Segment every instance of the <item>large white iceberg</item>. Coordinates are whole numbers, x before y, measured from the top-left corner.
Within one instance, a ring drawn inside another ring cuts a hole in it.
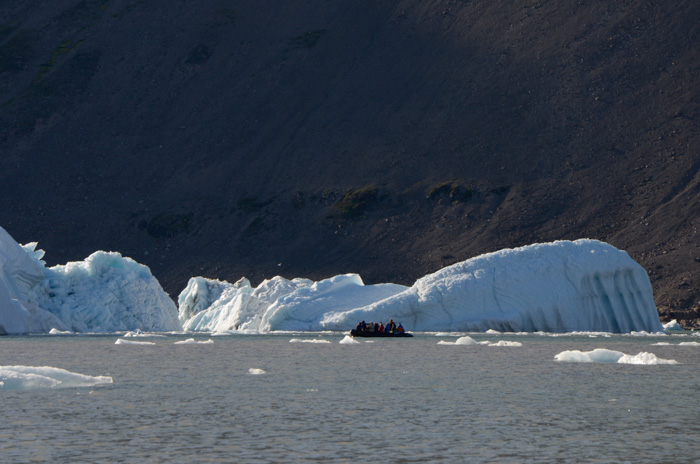
[[[314,283],[307,281],[287,281],[279,276],[255,289],[244,279],[235,284],[198,278],[192,279],[180,298],[180,319],[187,330],[225,331],[230,330],[271,331],[348,330],[361,321],[387,321],[392,318],[401,321],[407,329],[419,331],[527,331],[565,332],[576,331],[624,332],[640,331],[657,332],[663,329],[653,300],[651,284],[644,269],[623,251],[596,240],[579,240],[538,244],[486,254],[448,267],[420,279],[410,288],[392,284],[365,285],[357,274],[342,275]],[[264,299],[256,296],[261,289],[266,289]]]
[[[484,331],[491,329],[502,331],[553,332],[587,331],[620,332],[642,331],[657,332],[662,330],[646,271],[625,252],[595,240],[582,239],[533,245],[486,254],[453,265],[419,279],[411,288],[390,298],[344,313],[331,312],[320,322],[324,329],[346,329],[360,320],[400,320],[409,329],[423,331]]]
[[[117,253],[95,252],[84,261],[48,268],[42,260],[44,252],[36,249],[36,243],[21,246],[0,226],[0,333],[46,333],[52,330],[83,332],[109,332],[133,330],[156,331],[181,330],[176,307],[147,267]]]

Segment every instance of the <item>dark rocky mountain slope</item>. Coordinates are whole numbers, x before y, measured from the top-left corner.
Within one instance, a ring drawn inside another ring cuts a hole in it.
[[[677,317],[689,325],[700,319],[700,135],[700,4],[696,1],[656,2],[630,0],[622,2],[492,0],[294,1],[38,0],[0,3],[0,222],[19,242],[39,241],[50,265],[81,259],[97,249],[115,250],[148,265],[173,297],[193,274],[234,281],[244,275],[256,281],[273,276],[323,278],[340,273],[359,272],[367,283],[386,281],[407,284],[448,264],[502,248],[560,239],[595,238],[625,250],[649,272],[662,318]]]

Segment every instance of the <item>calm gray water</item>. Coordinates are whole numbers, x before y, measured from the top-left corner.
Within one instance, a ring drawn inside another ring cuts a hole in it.
[[[110,375],[115,383],[96,387],[13,391],[1,391],[0,462],[7,463],[49,462],[53,463],[404,462],[594,462],[673,463],[700,462],[700,369],[700,346],[652,346],[657,342],[700,341],[700,337],[680,336],[652,337],[618,336],[611,337],[519,335],[470,335],[477,340],[510,340],[522,342],[522,347],[448,346],[436,344],[454,337],[419,334],[413,339],[387,339],[353,345],[339,344],[342,334],[277,334],[249,336],[197,336],[197,340],[215,340],[211,345],[173,345],[187,336],[137,339],[155,341],[155,346],[116,345],[117,336],[71,336],[5,337],[0,340],[0,365],[52,366],[94,376]],[[552,360],[558,352],[574,349],[586,351],[603,347],[631,354],[651,352],[662,358],[678,360],[679,365],[632,365],[563,363]],[[290,343],[290,339],[326,339],[333,343]],[[248,369],[264,369],[263,375],[251,375]]]

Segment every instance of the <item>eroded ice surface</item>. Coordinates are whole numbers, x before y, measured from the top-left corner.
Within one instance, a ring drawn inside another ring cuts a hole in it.
[[[242,279],[234,284],[198,277],[190,279],[187,287],[178,297],[180,319],[185,330],[218,332],[227,331],[245,331],[264,332],[273,330],[300,331],[321,330],[321,320],[329,314],[348,311],[385,298],[405,290],[405,286],[391,284],[365,285],[357,274],[346,274],[315,282],[305,279],[288,280],[278,276],[272,279],[263,281],[258,287],[253,288],[247,279]]]
[[[298,289],[310,286],[314,283],[307,279],[298,279],[288,280],[278,276],[264,281],[257,287],[253,288],[248,280],[243,278],[233,284],[227,282],[199,277],[191,278],[186,288],[178,297],[179,318],[184,330],[193,331],[223,332],[230,331],[258,331],[261,320],[268,308],[280,298],[293,292]]]
[[[0,334],[8,333],[47,332],[53,328],[65,330],[65,325],[50,314],[29,301],[29,295],[33,288],[44,279],[43,269],[39,261],[41,253],[36,260],[8,234],[4,229],[0,227]],[[33,252],[35,244],[29,244],[27,248]]]
[[[420,279],[410,288],[396,295],[361,308],[343,312],[328,312],[321,321],[321,328],[332,330],[352,327],[360,320],[400,320],[409,330],[430,331],[485,331],[491,329],[502,331],[553,332],[587,331],[618,332],[646,331],[655,333],[662,330],[652,295],[651,285],[644,269],[624,252],[594,239],[538,244],[482,255],[448,267]]]
[[[0,366],[0,389],[11,390],[18,390],[52,388],[81,387],[88,387],[103,384],[112,384],[113,378],[106,376],[90,376],[72,372],[59,368],[44,366],[40,367],[28,366]]]
[[[170,331],[181,330],[176,306],[151,273],[148,267],[118,253],[97,251],[83,261],[70,263],[43,269],[44,279],[33,288],[29,295],[29,300],[37,306],[53,314],[71,330],[77,332],[109,332],[139,330],[146,331]]]

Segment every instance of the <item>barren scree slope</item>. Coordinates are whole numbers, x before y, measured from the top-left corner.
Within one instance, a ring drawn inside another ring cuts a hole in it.
[[[149,266],[171,296],[176,296],[192,275],[234,280],[247,275],[254,283],[276,275],[319,279],[342,273],[359,272],[366,282],[408,283],[443,266],[493,250],[559,239],[596,238],[625,250],[648,271],[662,316],[698,323],[700,303],[699,175],[700,3],[696,1],[658,2],[504,1],[301,1],[41,0],[0,3],[0,223],[20,242],[39,241],[50,265],[83,258],[97,249],[116,250]]]

